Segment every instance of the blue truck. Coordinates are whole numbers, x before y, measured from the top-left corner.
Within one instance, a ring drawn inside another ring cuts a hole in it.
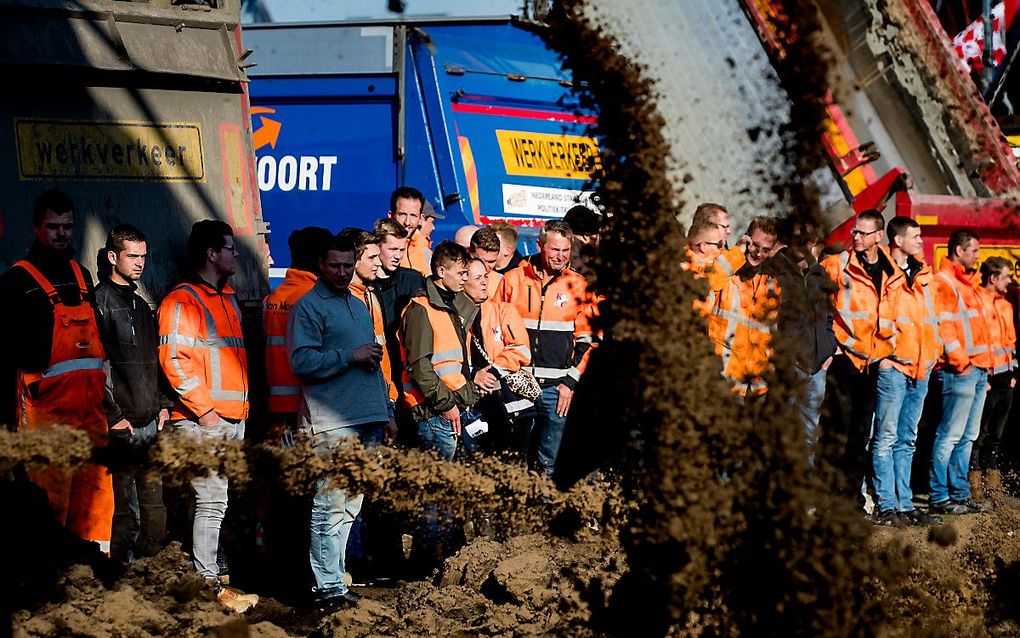
[[[546,46],[538,26],[508,17],[495,18],[252,25],[244,29],[244,45],[255,50],[250,60],[259,65],[249,70],[257,181],[264,217],[272,233],[270,281],[278,283],[291,259],[285,241],[292,230],[313,224],[336,230],[349,226],[368,228],[388,211],[388,194],[398,186],[417,186],[445,219],[438,222],[433,239],[449,238],[461,225],[507,221],[521,227],[525,252],[543,220],[560,217],[572,206],[590,196],[593,175],[599,164],[598,142],[589,131],[597,113],[580,105],[569,72],[562,69],[558,54]]]

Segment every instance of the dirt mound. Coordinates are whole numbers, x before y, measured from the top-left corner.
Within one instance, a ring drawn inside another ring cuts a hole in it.
[[[13,618],[13,635],[20,638],[62,636],[105,638],[116,636],[147,637],[236,636],[274,638],[288,635],[284,630],[269,623],[259,623],[249,627],[248,622],[230,615],[215,599],[213,591],[194,570],[190,560],[174,543],[155,557],[135,562],[108,588],[87,565],[76,565],[67,570],[59,581],[60,594],[55,600],[31,611],[18,611]]]
[[[481,538],[448,559],[434,582],[416,582],[403,585],[395,591],[376,599],[365,597],[357,610],[337,613],[325,621],[316,634],[329,638],[360,638],[375,635],[423,636],[532,635],[598,635],[596,617],[606,605],[611,588],[623,572],[623,552],[616,543],[599,537],[573,542],[540,534],[514,537],[504,544]]]
[[[911,559],[910,574],[884,594],[889,596],[887,625],[892,636],[1020,636],[1020,605],[1015,597],[1020,583],[1020,501],[1000,494],[994,497],[995,507],[991,513],[953,518],[945,523],[951,534],[931,534],[925,529],[883,529],[872,538],[871,549],[879,551],[899,551]]]

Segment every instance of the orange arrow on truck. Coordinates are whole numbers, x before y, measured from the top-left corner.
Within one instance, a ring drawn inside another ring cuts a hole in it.
[[[268,143],[274,150],[282,127],[282,123],[278,121],[264,116],[260,116],[261,125],[259,129],[253,132],[254,149],[257,150]],[[254,107],[250,110],[253,115],[261,113],[275,113],[275,109],[264,107]]]

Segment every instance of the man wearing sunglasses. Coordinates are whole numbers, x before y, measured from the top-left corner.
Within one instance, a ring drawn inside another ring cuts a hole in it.
[[[838,489],[847,496],[853,496],[863,507],[864,501],[861,489],[868,463],[866,448],[875,407],[878,363],[893,353],[895,315],[888,294],[890,287],[904,275],[893,263],[886,248],[881,245],[885,225],[883,216],[877,210],[865,210],[856,217],[851,232],[852,249],[826,258],[821,263],[835,287],[832,299],[835,312],[833,326],[838,347],[827,374],[826,400],[829,408],[821,424],[823,449],[834,465],[843,470]]]

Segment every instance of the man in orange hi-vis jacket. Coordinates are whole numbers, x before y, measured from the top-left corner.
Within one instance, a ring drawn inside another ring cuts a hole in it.
[[[735,392],[742,397],[763,395],[767,389],[764,376],[770,364],[772,348],[771,341],[778,313],[780,291],[776,278],[765,270],[766,261],[776,244],[778,232],[775,219],[760,216],[752,219],[747,232],[746,253],[739,253],[743,258],[737,257],[736,262],[744,261],[716,292],[709,323],[709,333],[722,360],[722,374],[732,385]],[[717,258],[717,268],[724,262]]]
[[[569,267],[573,233],[565,222],[554,220],[545,223],[539,235],[539,253],[522,262],[520,266],[506,273],[493,296],[494,300],[513,304],[520,314],[529,333],[533,365],[526,368],[533,373],[542,387],[542,393],[535,405],[536,416],[531,434],[532,440],[529,463],[532,468],[552,477],[574,391],[587,364],[594,342],[591,320],[593,315],[592,298],[588,292],[586,279]]]
[[[332,239],[333,234],[325,228],[309,227],[294,231],[288,239],[291,256],[291,264],[282,283],[267,296],[263,304],[263,314],[266,339],[266,370],[269,389],[268,404],[271,426],[294,429],[300,401],[300,382],[291,369],[285,341],[287,325],[290,310],[298,300],[312,288],[318,276],[318,260],[322,247]]]
[[[985,488],[993,489],[1001,487],[1001,475],[998,464],[998,455],[1004,427],[1009,416],[1017,375],[1016,336],[1012,306],[1005,296],[1013,282],[1013,264],[1008,260],[997,255],[986,259],[980,266],[981,282],[978,292],[984,307],[990,332],[993,359],[989,379],[989,387],[982,415],[980,433],[972,448],[969,478],[974,499],[981,500]]]
[[[915,220],[904,217],[894,217],[887,226],[886,233],[893,263],[904,274],[889,289],[889,300],[895,319],[895,349],[892,355],[880,362],[877,381],[875,425],[871,448],[876,507],[872,520],[876,525],[893,525],[898,524],[923,525],[939,523],[940,519],[914,507],[910,481],[918,425],[928,388],[929,378],[941,352],[941,344],[938,337],[938,316],[934,308],[933,275],[931,268],[923,262],[923,245],[920,226]]]
[[[821,422],[822,444],[834,465],[843,471],[839,479],[839,490],[863,507],[864,499],[861,489],[868,464],[867,447],[875,406],[878,363],[893,353],[894,318],[888,291],[904,275],[894,264],[887,251],[880,243],[884,235],[884,218],[876,210],[865,210],[856,217],[851,233],[852,249],[822,259],[822,265],[835,288],[832,298],[835,313],[833,326],[838,348],[827,373],[826,400],[828,407]]]
[[[102,404],[106,379],[103,362],[106,357],[94,315],[92,282],[87,270],[73,259],[72,240],[75,222],[74,204],[67,195],[54,189],[41,194],[35,201],[32,222],[35,238],[27,256],[0,277],[0,289],[9,309],[2,318],[4,333],[10,337],[2,355],[7,372],[16,379],[16,388],[10,387],[4,395],[18,401],[6,418],[16,419],[18,431],[63,426],[86,432],[94,445],[106,445],[108,426]],[[79,537],[96,542],[109,550],[114,503],[111,476],[106,468],[88,463],[74,470],[53,466],[28,471],[29,478],[45,490],[51,507],[58,520]]]
[[[200,440],[242,439],[249,410],[247,358],[242,332],[240,311],[228,280],[235,270],[238,250],[231,226],[219,220],[202,220],[193,225],[187,246],[194,276],[173,289],[161,303],[159,311],[159,359],[162,370],[177,396],[170,418],[177,431]],[[224,587],[220,577],[226,568],[218,560],[220,545],[220,530],[227,507],[228,481],[213,471],[206,476],[191,481],[195,497],[192,550],[196,570],[218,588],[217,599],[232,610],[243,611],[257,603],[258,597]]]
[[[988,374],[993,366],[989,325],[978,291],[976,265],[980,255],[979,239],[972,231],[958,230],[951,234],[948,243],[948,255],[942,262],[935,277],[935,307],[940,316],[939,328],[944,348],[936,373],[942,383],[942,418],[936,430],[929,475],[930,485],[930,509],[939,514],[964,514],[984,511],[984,507],[972,497],[968,476],[972,446],[979,434],[981,418],[986,397]]]

